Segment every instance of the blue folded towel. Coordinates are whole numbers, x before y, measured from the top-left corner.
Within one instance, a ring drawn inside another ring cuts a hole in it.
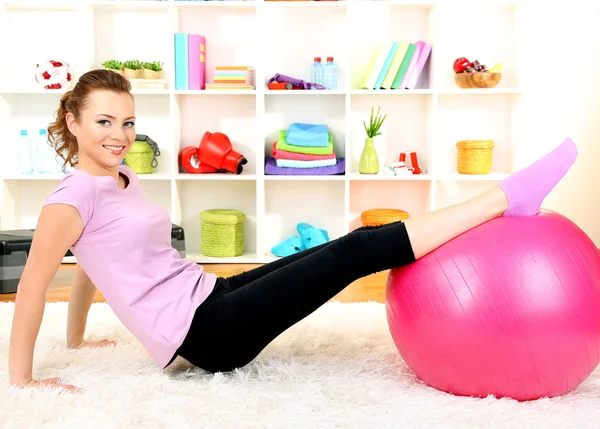
[[[294,146],[315,147],[326,147],[329,142],[329,133],[328,126],[324,124],[291,123],[286,133],[286,143]]]

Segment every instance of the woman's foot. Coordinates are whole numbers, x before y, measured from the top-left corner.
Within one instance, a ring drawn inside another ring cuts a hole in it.
[[[508,201],[508,208],[502,216],[532,216],[537,214],[543,201],[550,192],[565,175],[577,157],[577,149],[572,139],[568,138],[555,149],[527,167],[511,175],[499,183],[499,187],[503,190]]]

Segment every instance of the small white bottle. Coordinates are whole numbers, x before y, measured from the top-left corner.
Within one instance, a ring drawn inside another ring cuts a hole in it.
[[[27,130],[20,130],[19,138],[17,139],[18,165],[18,170],[19,174],[29,174],[33,173],[32,146],[30,138],[28,136]]]

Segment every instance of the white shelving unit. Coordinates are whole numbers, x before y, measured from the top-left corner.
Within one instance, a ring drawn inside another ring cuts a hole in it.
[[[185,228],[188,257],[201,263],[216,262],[262,263],[273,259],[270,248],[295,233],[296,224],[303,221],[327,230],[333,239],[359,226],[361,211],[372,208],[400,208],[415,216],[462,200],[485,189],[513,171],[514,159],[522,142],[519,119],[520,93],[518,67],[521,1],[503,0],[481,2],[454,0],[285,2],[239,1],[6,1],[0,2],[0,53],[4,59],[0,74],[0,230],[34,228],[43,200],[60,181],[61,175],[17,175],[17,149],[14,142],[20,128],[45,128],[56,110],[62,92],[39,89],[34,80],[36,62],[49,59],[67,61],[77,76],[109,59],[162,60],[168,89],[135,91],[138,133],[150,135],[162,149],[155,175],[139,175],[146,197],[168,210],[173,222]],[[346,158],[345,176],[265,176],[264,157],[269,156],[276,133],[293,122],[326,123],[333,132],[336,155]],[[207,74],[210,83],[215,65],[250,65],[256,69],[256,91],[174,91],[173,32],[197,32],[207,37]],[[415,41],[422,39],[434,45],[427,71],[416,90],[362,90],[359,86],[376,45],[387,39]],[[249,161],[242,175],[223,174],[189,175],[179,168],[178,154],[183,146],[197,145],[205,131],[224,132]],[[244,256],[236,258],[207,258],[200,253],[200,211],[212,208],[236,208],[247,214]],[[377,144],[382,167],[396,160],[406,146],[417,152],[420,166],[429,170],[427,175],[400,177],[360,175],[357,168],[365,137],[362,121],[368,121],[371,107],[380,107],[388,116]],[[333,56],[338,66],[340,89],[332,91],[268,91],[264,84],[275,72],[309,80],[309,70],[314,56]],[[504,63],[504,76],[497,89],[460,90],[453,81],[452,62],[459,56]],[[456,175],[456,140],[481,138],[495,140],[493,174],[482,176]]]

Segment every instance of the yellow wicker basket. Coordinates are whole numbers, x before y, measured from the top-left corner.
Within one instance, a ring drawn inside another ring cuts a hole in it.
[[[395,209],[388,209],[382,208],[380,209],[373,209],[367,210],[361,213],[361,220],[363,226],[376,226],[380,225],[408,219],[410,215],[406,211]]]
[[[457,171],[461,174],[487,174],[491,172],[492,166],[492,151],[495,143],[491,140],[463,140],[456,143],[457,151]]]

